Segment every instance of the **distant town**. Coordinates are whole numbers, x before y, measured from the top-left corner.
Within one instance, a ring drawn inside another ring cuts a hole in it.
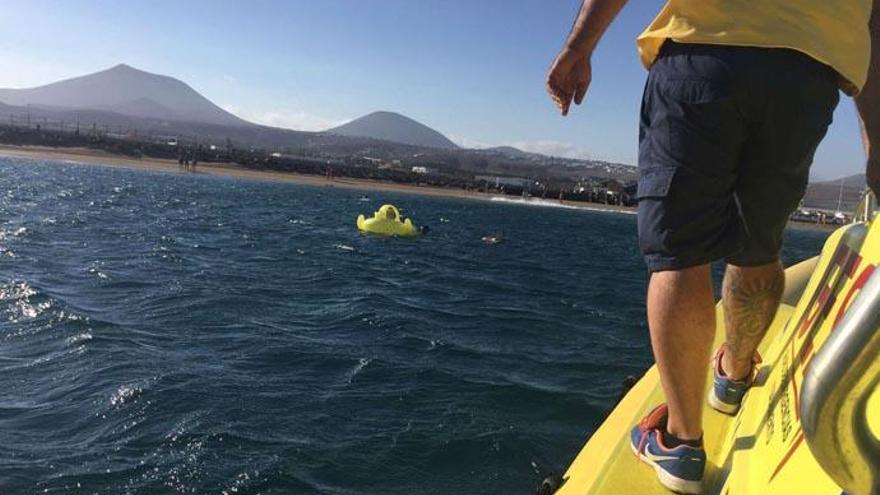
[[[545,156],[509,147],[481,149],[461,149],[440,133],[408,117],[390,112],[375,112],[336,128],[320,132],[304,132],[258,125],[242,120],[218,107],[181,81],[120,65],[101,72],[35,88],[0,90],[0,144],[19,146],[91,149],[125,157],[176,160],[182,170],[197,171],[200,163],[228,164],[254,170],[266,170],[338,178],[359,179],[533,198],[629,207],[636,204],[636,168],[626,164]],[[865,188],[863,175],[811,186],[802,206],[791,219],[802,223],[835,224],[845,223]]]

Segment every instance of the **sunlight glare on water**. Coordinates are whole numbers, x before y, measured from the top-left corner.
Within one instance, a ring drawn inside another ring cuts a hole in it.
[[[559,468],[566,466],[615,400],[625,376],[643,372],[652,361],[642,308],[646,275],[636,247],[635,218],[627,215],[371,192],[376,201],[361,202],[361,192],[199,176],[185,176],[0,158],[0,386],[4,392],[0,404],[0,487],[7,493],[312,493],[373,494],[528,493],[537,480],[530,464],[533,460]],[[383,202],[393,202],[420,225],[430,225],[430,235],[414,239],[383,239],[356,233],[356,215],[373,211]],[[811,256],[821,247],[823,233],[790,232],[786,257],[790,261]],[[480,237],[503,230],[505,242],[485,246]]]

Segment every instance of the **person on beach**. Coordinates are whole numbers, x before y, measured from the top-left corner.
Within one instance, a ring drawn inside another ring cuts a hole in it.
[[[649,72],[642,100],[639,137],[638,242],[650,272],[647,300],[647,314],[652,346],[666,400],[631,430],[631,444],[640,459],[654,466],[661,484],[682,493],[701,493],[706,457],[702,442],[702,402],[706,388],[704,366],[709,360],[716,327],[710,264],[718,259],[728,262],[721,292],[727,335],[714,360],[714,384],[707,395],[710,407],[734,416],[755,375],[758,358],[756,350],[778,308],[785,283],[779,256],[785,224],[804,194],[815,149],[825,134],[841,91],[854,98],[861,120],[867,159],[867,182],[874,193],[880,193],[880,0],[763,0],[759,2],[735,2],[727,0],[669,0],[637,42],[640,57]],[[627,0],[585,0],[570,35],[547,75],[547,89],[563,116],[583,101],[591,81],[591,53]]]

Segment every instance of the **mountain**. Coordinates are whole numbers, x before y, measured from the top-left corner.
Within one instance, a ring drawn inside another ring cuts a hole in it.
[[[809,183],[803,202],[805,207],[836,211],[851,212],[858,205],[867,186],[865,174],[854,175],[828,181]]]
[[[522,156],[527,155],[527,153],[515,147],[511,146],[495,146],[497,147],[485,148],[487,151],[491,151],[509,155],[514,156]]]
[[[94,107],[94,109],[99,110],[118,113],[127,116],[145,118],[171,120],[186,120],[183,115],[179,115],[174,111],[148,98],[138,98],[138,99],[126,101],[112,105],[103,105]]]
[[[56,110],[84,109],[112,112],[132,117],[182,121],[225,126],[249,126],[254,125],[222,109],[181,81],[171,77],[154,74],[139,70],[124,64],[120,64],[110,69],[33,88],[23,89],[0,89],[0,102],[15,106],[33,106]]]
[[[378,111],[369,114],[345,124],[325,131],[327,133],[345,136],[364,137],[417,146],[450,149],[458,149],[457,145],[440,133],[412,119],[394,112]]]
[[[104,136],[118,149],[136,149],[134,141],[156,144],[169,142],[173,137],[185,146],[209,145],[226,150],[248,150],[278,153],[305,159],[359,163],[366,157],[400,163],[404,170],[409,166],[429,166],[435,169],[465,174],[472,173],[571,179],[586,177],[616,178],[629,181],[635,177],[634,169],[619,164],[550,157],[505,146],[489,149],[462,149],[440,133],[408,117],[393,112],[375,112],[341,126],[322,132],[299,131],[250,123],[223,110],[183,82],[174,78],[150,73],[122,64],[107,70],[28,89],[0,89],[0,142],[19,144],[79,142],[76,138],[66,139],[60,133],[97,138]],[[6,126],[32,129],[38,132],[6,133]],[[261,162],[252,162],[249,166],[266,166]]]
[[[864,173],[857,174],[828,181],[819,182],[819,184],[826,184],[830,186],[835,186],[840,187],[842,183],[843,187],[854,187],[863,189],[867,187],[866,177]]]

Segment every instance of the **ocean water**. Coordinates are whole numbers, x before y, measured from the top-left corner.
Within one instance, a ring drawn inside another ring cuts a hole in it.
[[[627,375],[640,373],[652,363],[643,310],[646,275],[635,245],[635,218],[631,215],[289,185],[194,175],[177,175],[3,158],[0,164],[0,489],[3,493],[422,494],[482,493],[527,494],[539,480],[532,465],[564,469],[613,404]],[[374,211],[383,202],[393,202],[432,232],[419,239],[385,239],[357,234],[353,224],[357,214]],[[787,234],[786,260],[804,259],[820,249],[824,233],[794,231]],[[502,244],[484,246],[479,237],[501,229],[507,238]]]

